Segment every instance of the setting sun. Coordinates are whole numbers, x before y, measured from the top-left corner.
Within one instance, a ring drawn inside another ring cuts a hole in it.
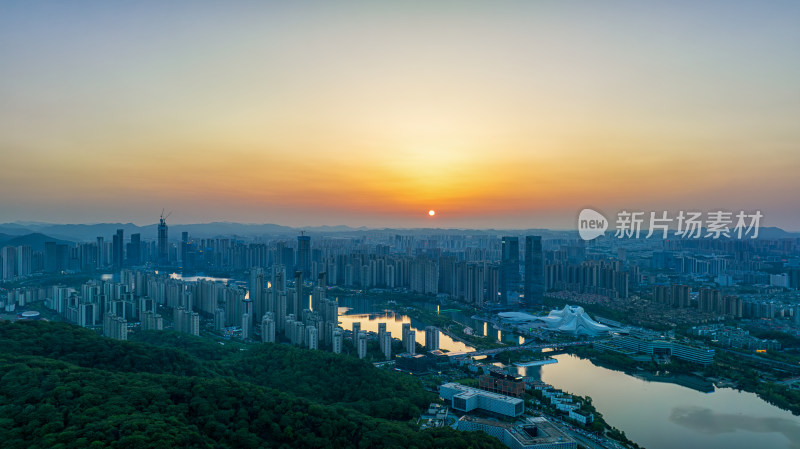
[[[433,210],[429,210],[428,214],[430,215],[428,216],[433,216],[437,213]]]

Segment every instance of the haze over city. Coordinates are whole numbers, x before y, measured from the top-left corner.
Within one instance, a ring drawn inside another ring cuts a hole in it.
[[[297,226],[331,224],[378,227],[573,228],[577,211],[589,206],[612,214],[619,210],[762,210],[765,225],[798,231],[800,150],[800,32],[797,2],[673,2],[647,5],[637,2],[318,2],[314,4],[179,2],[76,2],[4,2],[0,7],[0,139],[2,162],[0,221],[32,220],[67,223],[108,222],[155,223],[162,208],[173,211],[172,223],[239,221]]]

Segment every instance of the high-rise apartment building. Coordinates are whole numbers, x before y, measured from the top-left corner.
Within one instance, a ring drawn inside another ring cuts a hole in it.
[[[427,326],[425,329],[425,342],[426,351],[431,351],[439,349],[439,329],[434,326]]]
[[[366,357],[367,353],[367,333],[363,331],[359,331],[357,334],[357,338],[355,338],[356,345],[359,359],[362,359]]]

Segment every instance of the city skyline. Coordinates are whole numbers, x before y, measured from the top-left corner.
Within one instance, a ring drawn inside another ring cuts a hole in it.
[[[747,2],[680,2],[649,6],[620,1],[599,5],[588,3],[527,2],[378,5],[361,1],[307,6],[264,3],[212,4],[7,3],[0,6],[0,121],[0,149],[6,170],[0,181],[0,222],[39,221],[68,223],[127,222],[152,224],[162,208],[175,212],[173,223],[239,222],[307,226],[331,224],[368,227],[519,228],[573,229],[578,210],[588,207],[612,214],[619,210],[761,210],[764,225],[796,231],[800,221],[797,170],[800,166],[800,82],[798,4],[774,1],[767,7]]]

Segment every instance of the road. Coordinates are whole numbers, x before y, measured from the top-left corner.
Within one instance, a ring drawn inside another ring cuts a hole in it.
[[[611,439],[603,438],[599,442],[596,435],[578,428],[571,424],[564,421],[558,417],[543,413],[546,418],[554,425],[558,426],[563,431],[575,439],[581,444],[593,449],[627,449],[627,446]]]
[[[503,348],[497,348],[471,352],[464,355],[468,356],[491,355],[508,351],[527,350],[533,349],[554,348],[559,348],[591,344],[596,341],[575,341],[573,342],[562,343],[556,342],[533,344],[525,344],[518,346]]]

